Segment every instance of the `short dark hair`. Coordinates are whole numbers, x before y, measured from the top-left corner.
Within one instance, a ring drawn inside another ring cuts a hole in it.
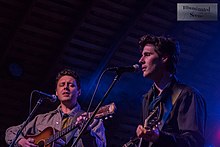
[[[60,78],[67,75],[67,76],[71,76],[76,80],[77,86],[80,90],[81,86],[80,81],[80,78],[76,71],[66,68],[64,69],[57,74],[56,79],[56,84],[57,84]]]
[[[176,66],[178,62],[179,59],[180,49],[178,41],[177,42],[174,38],[162,36],[156,36],[148,34],[143,36],[139,39],[139,47],[140,47],[142,51],[146,44],[150,44],[154,45],[155,49],[155,50],[159,56],[166,55],[168,55],[170,57],[168,61],[167,68],[171,73],[176,73]]]

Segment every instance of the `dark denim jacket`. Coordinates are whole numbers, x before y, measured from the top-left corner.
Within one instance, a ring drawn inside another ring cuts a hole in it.
[[[171,84],[162,92],[160,104],[161,102],[164,110],[166,105],[165,104],[171,96],[171,93],[174,92],[177,87],[181,88],[181,92],[171,110],[160,131],[160,135],[158,140],[154,143],[149,146],[154,147],[203,147],[205,143],[205,135],[206,113],[206,105],[204,100],[200,93],[195,89],[184,84],[180,83],[174,78]],[[150,104],[153,99],[153,89],[150,89],[148,93],[144,95],[143,104],[143,119],[147,118],[149,113],[149,109]],[[148,144],[146,141],[142,146],[148,146]]]

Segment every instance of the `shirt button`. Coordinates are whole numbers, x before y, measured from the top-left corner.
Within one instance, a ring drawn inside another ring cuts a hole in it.
[[[59,123],[60,122],[56,122],[57,126]]]

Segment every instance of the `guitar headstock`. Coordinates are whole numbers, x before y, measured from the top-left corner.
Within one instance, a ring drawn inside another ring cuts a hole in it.
[[[107,117],[113,114],[116,110],[116,108],[115,103],[112,103],[101,107],[100,108],[95,116],[95,118],[98,118]]]

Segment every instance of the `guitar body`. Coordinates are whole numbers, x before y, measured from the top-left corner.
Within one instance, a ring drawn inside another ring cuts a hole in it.
[[[34,143],[40,147],[53,147],[54,145],[54,143],[53,142],[47,145],[45,144],[46,140],[47,139],[53,135],[54,135],[55,131],[52,127],[49,127],[45,129],[39,134],[37,135],[29,135],[24,138],[30,138],[30,137],[35,139],[35,142]]]

